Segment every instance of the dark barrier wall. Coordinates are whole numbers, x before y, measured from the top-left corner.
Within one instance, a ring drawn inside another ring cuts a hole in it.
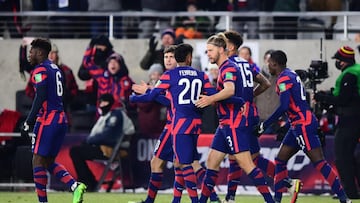
[[[304,182],[302,192],[318,194],[323,193],[331,193],[331,189],[319,172],[315,170],[309,160],[301,150],[288,162],[289,176],[295,178],[299,178]],[[152,138],[138,136],[134,139],[132,145],[132,151],[133,161],[131,162],[133,171],[135,180],[135,185],[138,187],[146,187],[149,178],[150,170],[149,162],[157,140]],[[69,148],[74,145],[81,143],[84,139],[86,135],[76,134],[66,136],[64,144],[57,159],[57,161],[65,165],[68,170],[75,176],[75,171],[69,156]],[[264,135],[260,138],[261,152],[264,157],[273,161],[277,153],[280,142],[275,141],[275,135]],[[211,143],[213,135],[208,134],[199,136],[198,146],[198,150],[201,155],[200,163],[205,164],[208,153],[209,147]],[[326,146],[324,149],[325,158],[330,164],[334,166],[334,154],[333,149],[334,141],[333,136],[329,135],[326,138]],[[165,170],[163,188],[172,188],[174,176],[172,170],[172,164],[168,163]],[[225,159],[221,164],[221,171],[219,175],[218,182],[219,185],[226,185],[226,177],[229,164],[228,159]],[[251,181],[244,175],[242,177],[240,190],[251,191],[257,189],[254,187],[244,187],[252,185]],[[103,167],[101,163],[89,162],[91,168],[97,175],[98,178],[102,171]],[[56,181],[52,181],[51,188],[58,189],[60,184]],[[360,150],[358,147],[358,153]]]

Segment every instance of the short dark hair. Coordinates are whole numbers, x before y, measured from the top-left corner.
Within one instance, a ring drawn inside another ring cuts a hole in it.
[[[36,38],[38,39],[34,39],[31,43],[32,48],[36,48],[41,49],[46,53],[43,54],[47,56],[51,50],[51,44],[49,40],[42,38]]]
[[[271,53],[270,54],[270,59],[271,59],[277,63],[282,66],[286,66],[287,61],[287,57],[285,53],[286,52],[284,52],[280,50],[276,50]]]
[[[234,44],[237,50],[243,43],[243,39],[242,36],[238,32],[231,30],[227,31],[225,31],[224,34],[227,39],[230,43]]]
[[[193,47],[189,44],[185,44],[184,43],[177,45],[177,46],[174,53],[175,60],[179,63],[187,61],[186,60],[186,58],[189,54],[192,55],[193,49]]]
[[[222,48],[226,49],[226,39],[220,35],[214,35],[210,37],[209,37],[207,41],[207,44],[211,44],[218,47],[222,47]]]
[[[165,54],[168,53],[174,53],[177,46],[178,45],[171,45],[165,48],[163,53]]]

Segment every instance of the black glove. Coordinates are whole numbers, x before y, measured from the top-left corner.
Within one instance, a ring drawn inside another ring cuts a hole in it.
[[[254,126],[253,130],[253,134],[258,137],[260,137],[264,132],[265,131],[264,124],[265,123],[261,122],[259,124]]]
[[[30,124],[25,121],[22,126],[21,129],[21,136],[27,138],[29,138],[29,133],[33,132],[33,129],[34,125],[32,124]]]
[[[149,41],[149,50],[151,51],[155,51],[156,47],[157,47],[158,41],[155,41],[156,37],[154,36],[152,36]]]
[[[327,97],[327,93],[323,91],[318,91],[320,92],[316,92],[314,95],[314,100],[318,102],[322,102],[325,101],[326,97]]]

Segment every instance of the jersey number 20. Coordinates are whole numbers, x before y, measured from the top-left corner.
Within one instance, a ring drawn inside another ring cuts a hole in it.
[[[200,92],[201,94],[202,85],[202,81],[199,79],[195,79],[191,81],[190,80],[186,78],[183,78],[179,80],[178,85],[185,85],[183,90],[180,93],[178,97],[178,103],[181,104],[190,104],[190,100],[193,104],[194,103],[199,99]],[[188,96],[189,94],[190,92],[190,97]]]

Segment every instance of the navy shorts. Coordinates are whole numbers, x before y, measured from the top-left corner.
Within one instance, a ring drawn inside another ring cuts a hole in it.
[[[35,136],[32,141],[32,147],[33,153],[46,157],[56,157],[62,145],[65,136],[67,131],[67,123],[63,123],[59,124],[59,116],[62,115],[56,112],[50,120],[48,119],[44,121],[38,119],[36,123],[34,128],[34,132]]]
[[[197,146],[198,134],[178,134],[173,136],[173,143],[175,155],[175,157],[181,165],[182,164],[192,164],[194,160],[199,160],[199,155],[197,150]]]
[[[172,131],[167,128],[164,128],[159,138],[155,147],[154,154],[154,156],[162,160],[169,161],[173,162],[174,156],[173,145],[173,141],[171,132]]]
[[[251,132],[248,127],[230,128],[230,126],[228,125],[220,125],[217,129],[212,143],[211,148],[224,153],[232,155],[241,152],[245,151],[249,151],[250,147],[249,146],[249,136],[250,136],[249,132]]]

